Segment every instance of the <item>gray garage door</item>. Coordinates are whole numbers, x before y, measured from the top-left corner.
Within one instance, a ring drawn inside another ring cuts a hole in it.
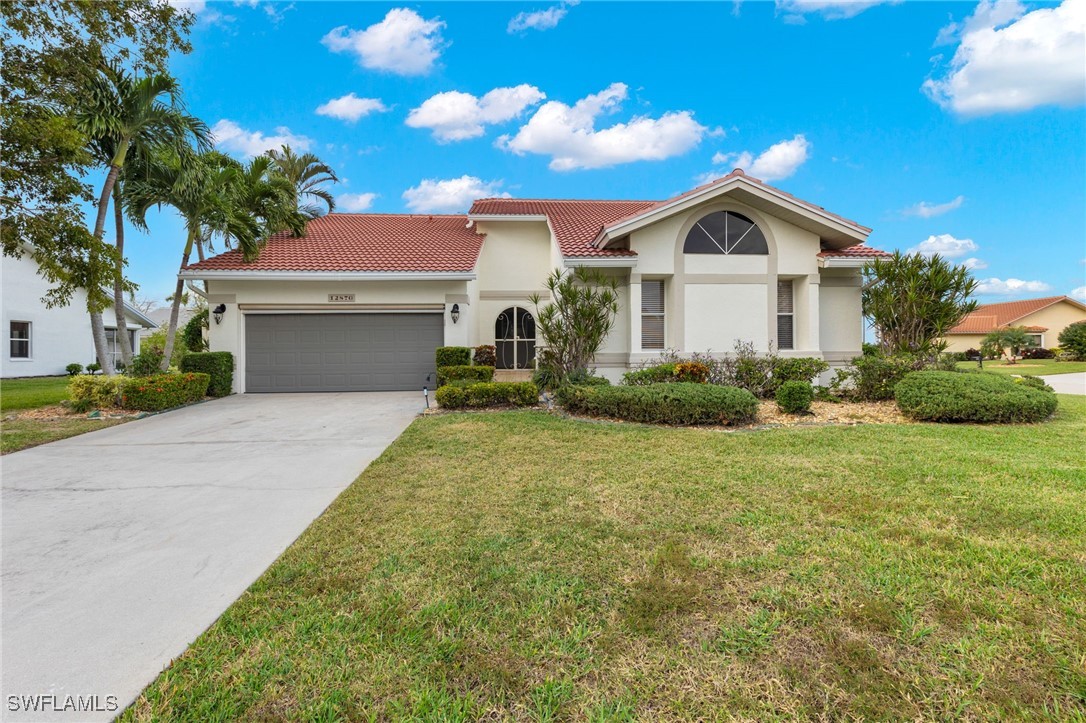
[[[441,314],[251,314],[246,316],[246,391],[251,392],[301,392],[421,390],[428,374],[435,373],[434,351],[443,341],[443,318]]]

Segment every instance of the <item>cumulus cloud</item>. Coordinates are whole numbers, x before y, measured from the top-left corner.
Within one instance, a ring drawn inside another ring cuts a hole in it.
[[[318,115],[331,117],[354,123],[365,116],[375,112],[385,112],[389,110],[380,99],[358,97],[352,92],[339,98],[333,99],[323,104],[315,110]]]
[[[600,168],[642,160],[663,160],[689,151],[699,143],[709,129],[695,121],[690,111],[667,112],[658,118],[636,116],[626,123],[619,123],[601,130],[595,128],[596,121],[602,114],[615,111],[627,97],[628,87],[622,83],[614,83],[602,91],[579,100],[572,106],[556,101],[550,101],[542,105],[516,134],[499,138],[498,147],[517,154],[533,153],[551,156],[550,169],[560,171]]]
[[[957,259],[979,250],[978,246],[972,239],[959,239],[949,234],[931,235],[916,246],[908,249],[907,253],[916,253],[927,256],[939,255],[947,259]]]
[[[543,10],[531,12],[521,12],[511,19],[507,28],[508,33],[520,33],[532,29],[543,31],[553,28],[566,16],[569,8],[578,5],[580,0],[569,0]]]
[[[409,127],[430,129],[434,137],[441,142],[458,141],[480,136],[484,133],[484,126],[504,122],[522,115],[525,110],[545,99],[546,95],[534,86],[523,84],[513,87],[495,88],[480,98],[468,93],[453,91],[436,94],[425,101],[418,107],[410,111],[406,123]]]
[[[968,270],[983,270],[988,268],[988,263],[976,257],[972,257],[964,260],[962,263]]]
[[[408,208],[413,211],[422,213],[463,212],[467,210],[476,199],[488,197],[496,197],[509,198],[510,194],[499,191],[502,181],[484,181],[477,177],[464,175],[459,178],[442,180],[432,179],[425,179],[417,186],[407,189],[402,195]]]
[[[225,151],[249,157],[257,156],[271,149],[277,149],[284,145],[289,145],[296,150],[304,151],[309,150],[313,142],[309,137],[292,133],[287,127],[277,127],[274,134],[267,135],[260,131],[251,131],[243,128],[230,119],[221,119],[212,126],[211,131],[217,147]]]
[[[791,176],[810,157],[811,145],[802,134],[798,134],[791,139],[781,141],[771,146],[756,157],[749,151],[734,153],[716,152],[712,158],[712,164],[717,165],[727,164],[734,168],[740,168],[754,177],[767,181],[780,180]],[[701,181],[708,181],[723,174],[715,172],[710,172],[698,177]]]
[[[783,14],[786,22],[797,23],[802,23],[804,14],[815,13],[820,14],[826,19],[830,20],[851,18],[872,7],[883,4],[895,4],[901,0],[776,0],[776,9],[779,14]]]
[[[1029,12],[1016,0],[981,0],[973,14],[960,24],[951,24],[941,31],[937,42],[960,41],[945,76],[926,80],[922,89],[936,103],[961,115],[977,115],[1022,111],[1044,105],[1076,106],[1086,101],[1086,0],[1066,0],[1056,7],[1042,7]]]
[[[993,278],[979,280],[976,293],[986,295],[1014,296],[1029,293],[1041,293],[1052,289],[1047,283],[1039,281],[1029,281],[1012,278],[1005,279]]]
[[[903,210],[902,214],[906,216],[914,216],[926,219],[942,215],[958,208],[963,204],[965,197],[960,195],[950,201],[940,204],[930,204],[926,201],[922,201],[910,207]]]
[[[370,69],[383,70],[402,75],[422,75],[429,72],[440,55],[445,45],[441,32],[446,24],[437,18],[425,19],[415,11],[405,8],[396,8],[389,11],[382,21],[362,30],[351,29],[344,25],[333,29],[322,38],[322,43],[333,52],[346,52],[355,54],[360,65]]]
[[[1081,286],[1072,290],[1068,295],[1072,298],[1082,302],[1086,302],[1086,286]]]
[[[372,207],[373,202],[379,194],[366,192],[354,194],[347,193],[336,196],[336,209],[354,213],[358,213],[366,211]]]

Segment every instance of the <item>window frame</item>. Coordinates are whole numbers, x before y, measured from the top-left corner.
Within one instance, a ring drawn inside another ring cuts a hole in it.
[[[33,322],[26,320],[14,320],[9,320],[8,345],[8,357],[10,361],[20,362],[33,360]],[[26,324],[26,338],[14,338],[13,324]],[[17,342],[23,342],[26,346],[26,356],[15,356],[13,353],[13,344]]]
[[[640,342],[642,351],[662,351],[666,348],[667,324],[666,279],[643,279],[641,283],[641,319]],[[645,322],[646,318],[659,319],[660,328],[659,333],[660,339],[659,346],[646,344],[645,330],[646,326]],[[659,284],[659,311],[646,311],[645,286],[649,284]]]
[[[794,351],[796,347],[796,330],[795,293],[795,279],[777,279],[777,309],[776,313],[777,347],[778,351]],[[782,318],[789,319],[790,334],[787,347],[782,343],[780,331]],[[781,289],[783,285],[788,285],[790,289],[788,309],[783,312],[781,308]]]
[[[682,254],[690,255],[743,256],[770,256],[769,242],[764,232],[756,221],[736,211],[726,210],[718,210],[703,214],[696,219],[683,238]],[[729,247],[728,244],[728,221],[731,216],[751,226]],[[702,225],[705,221],[718,215],[724,216],[724,245],[707,229]],[[756,230],[764,249],[754,253],[750,253],[737,250],[746,236]],[[712,241],[712,246],[701,250],[691,248],[691,238],[699,231]]]

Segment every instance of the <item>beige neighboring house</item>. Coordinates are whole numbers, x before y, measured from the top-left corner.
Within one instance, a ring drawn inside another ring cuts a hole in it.
[[[1086,320],[1086,305],[1066,296],[1054,296],[1035,299],[981,305],[947,334],[948,352],[963,352],[970,349],[979,349],[985,336],[995,330],[1010,327],[1024,327],[1037,347],[1050,348],[1058,346],[1058,335],[1070,324]]]
[[[726,354],[739,339],[786,356],[814,356],[839,366],[861,353],[861,267],[884,252],[863,246],[871,230],[738,171],[665,201],[631,201],[493,198],[476,201],[466,215],[329,214],[310,222],[306,238],[273,237],[256,260],[248,263],[234,250],[183,268],[181,278],[206,281],[209,306],[219,317],[210,324],[210,347],[236,355],[236,392],[415,390],[433,384],[435,347],[495,345],[500,370],[527,370],[534,366],[538,342],[532,294],[546,295],[544,284],[552,270],[588,267],[613,277],[618,282],[620,309],[614,328],[594,360],[597,372],[615,381],[632,366],[656,360],[665,349]]]

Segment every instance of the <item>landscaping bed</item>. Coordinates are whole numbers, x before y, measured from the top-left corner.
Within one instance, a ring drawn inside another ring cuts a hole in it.
[[[0,424],[0,454],[6,454],[122,423],[143,415],[139,413],[107,415],[92,418],[85,414],[74,413],[70,408],[62,405],[47,406],[5,413]]]

